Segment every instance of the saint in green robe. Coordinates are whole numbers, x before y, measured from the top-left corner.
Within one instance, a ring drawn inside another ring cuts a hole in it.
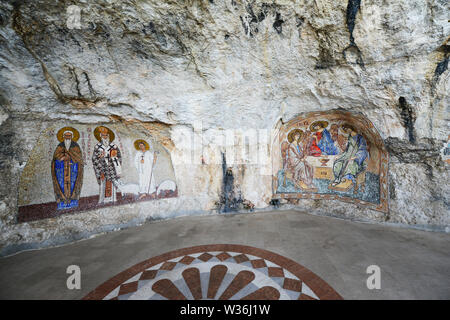
[[[333,171],[335,179],[333,182],[334,186],[339,183],[344,179],[349,179],[356,183],[356,176],[360,173],[366,169],[366,165],[365,161],[369,156],[367,148],[367,144],[363,136],[359,134],[353,136],[349,135],[347,146],[345,152],[339,157],[335,161],[333,167]]]

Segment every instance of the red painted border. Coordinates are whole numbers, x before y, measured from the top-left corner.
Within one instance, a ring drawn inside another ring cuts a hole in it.
[[[308,269],[292,260],[272,252],[266,250],[248,246],[231,244],[215,244],[211,245],[202,245],[175,250],[149,259],[141,262],[127,269],[108,280],[85,296],[82,300],[101,300],[118,286],[130,278],[142,271],[167,260],[185,255],[202,252],[219,251],[225,251],[238,252],[253,255],[271,261],[287,270],[299,278],[299,279],[307,284],[321,300],[341,300],[343,299],[334,289],[318,276]]]

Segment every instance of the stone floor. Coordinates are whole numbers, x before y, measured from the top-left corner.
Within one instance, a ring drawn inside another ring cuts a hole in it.
[[[248,214],[187,217],[149,223],[145,225],[107,234],[59,247],[18,253],[9,257],[0,258],[0,299],[81,299],[98,286],[122,271],[142,261],[170,251],[198,245],[221,244],[238,244],[268,250],[295,261],[313,272],[327,283],[345,299],[450,299],[450,235],[382,225],[359,223],[327,217],[315,216],[295,211],[279,211]],[[78,265],[81,269],[81,290],[68,290],[66,286],[66,268],[70,265]],[[381,269],[381,290],[369,290],[366,285],[366,268],[370,265],[378,265]]]

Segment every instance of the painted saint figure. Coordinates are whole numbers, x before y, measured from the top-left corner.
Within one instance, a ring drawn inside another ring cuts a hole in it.
[[[288,135],[289,146],[287,149],[286,169],[285,174],[287,178],[293,180],[297,186],[303,189],[310,189],[315,187],[312,183],[313,177],[313,168],[306,162],[305,157],[307,155],[301,142],[301,138],[303,137],[304,133],[301,129],[293,129]]]
[[[331,185],[333,187],[345,189],[356,183],[356,176],[366,169],[366,160],[369,156],[367,145],[366,141],[362,135],[357,133],[356,129],[352,126],[348,124],[344,124],[341,128],[344,133],[348,135],[348,139],[347,146],[343,154],[340,155],[335,161],[333,166],[334,180]]]
[[[156,153],[150,151],[149,144],[144,140],[137,140],[133,143],[137,151],[135,158],[135,166],[138,172],[139,178],[139,199],[143,199],[146,195],[154,193],[156,191],[156,187],[153,169],[157,158]]]
[[[330,133],[327,129],[328,123],[327,121],[317,121],[312,123],[309,130],[313,133],[311,141],[309,147],[309,154],[313,156],[330,155],[338,155],[338,150],[335,145]]]
[[[337,153],[339,154],[344,151],[345,151],[346,147],[346,143],[347,143],[346,139],[343,135],[339,134],[339,128],[338,124],[335,123],[330,126],[330,130],[329,131],[332,139],[337,147],[339,152]]]
[[[83,166],[82,153],[80,148],[76,141],[79,139],[79,132],[75,129],[71,127],[64,127],[58,131],[57,136],[59,142],[60,142],[55,150],[52,161],[51,171],[55,196],[58,210],[63,209],[67,209],[77,207],[80,195],[83,178]]]
[[[99,186],[99,204],[107,203],[117,201],[116,196],[117,188],[122,171],[122,160],[121,153],[117,145],[113,143],[115,136],[113,131],[106,127],[101,126],[94,129],[94,135],[99,142],[95,145],[92,158],[93,166]]]

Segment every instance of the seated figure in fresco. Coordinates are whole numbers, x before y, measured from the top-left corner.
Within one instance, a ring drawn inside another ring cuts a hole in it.
[[[133,143],[137,151],[135,158],[135,166],[138,172],[139,178],[139,199],[143,198],[147,195],[154,193],[156,191],[156,187],[154,175],[153,171],[156,161],[157,157],[155,153],[150,151],[150,147],[148,143],[144,140],[137,140]]]
[[[113,131],[106,127],[101,126],[94,129],[94,136],[99,142],[95,145],[92,157],[92,161],[95,173],[99,186],[99,199],[98,203],[101,204],[112,202],[116,202],[116,191],[119,184],[119,178],[122,172],[122,158],[121,153],[117,145],[113,143],[115,136]]]
[[[315,156],[328,155],[336,155],[339,153],[329,132],[327,129],[328,123],[327,121],[317,121],[312,123],[310,127],[310,131],[312,132],[312,137],[310,141],[309,150],[309,155]]]
[[[51,167],[51,171],[56,201],[58,210],[78,207],[78,203],[80,195],[83,178],[83,164],[82,153],[77,141],[79,137],[79,133],[76,129],[69,127],[64,127],[58,131],[57,136],[59,143],[54,153]]]
[[[344,124],[341,128],[344,133],[348,135],[347,145],[345,150],[335,161],[333,166],[334,180],[331,184],[331,187],[338,189],[347,189],[356,184],[356,176],[366,170],[366,160],[369,156],[368,149],[366,141],[362,135],[357,133],[356,129],[352,125]]]
[[[334,141],[336,146],[338,149],[338,154],[345,151],[347,143],[347,141],[343,134],[339,134],[339,128],[338,124],[335,123],[330,126],[330,130],[329,131],[331,135],[332,140]]]
[[[288,135],[289,146],[286,151],[285,172],[286,177],[294,182],[296,186],[302,189],[310,189],[315,187],[312,182],[313,178],[313,168],[306,162],[305,158],[307,154],[301,141],[304,134],[303,130],[297,129],[293,129]]]

